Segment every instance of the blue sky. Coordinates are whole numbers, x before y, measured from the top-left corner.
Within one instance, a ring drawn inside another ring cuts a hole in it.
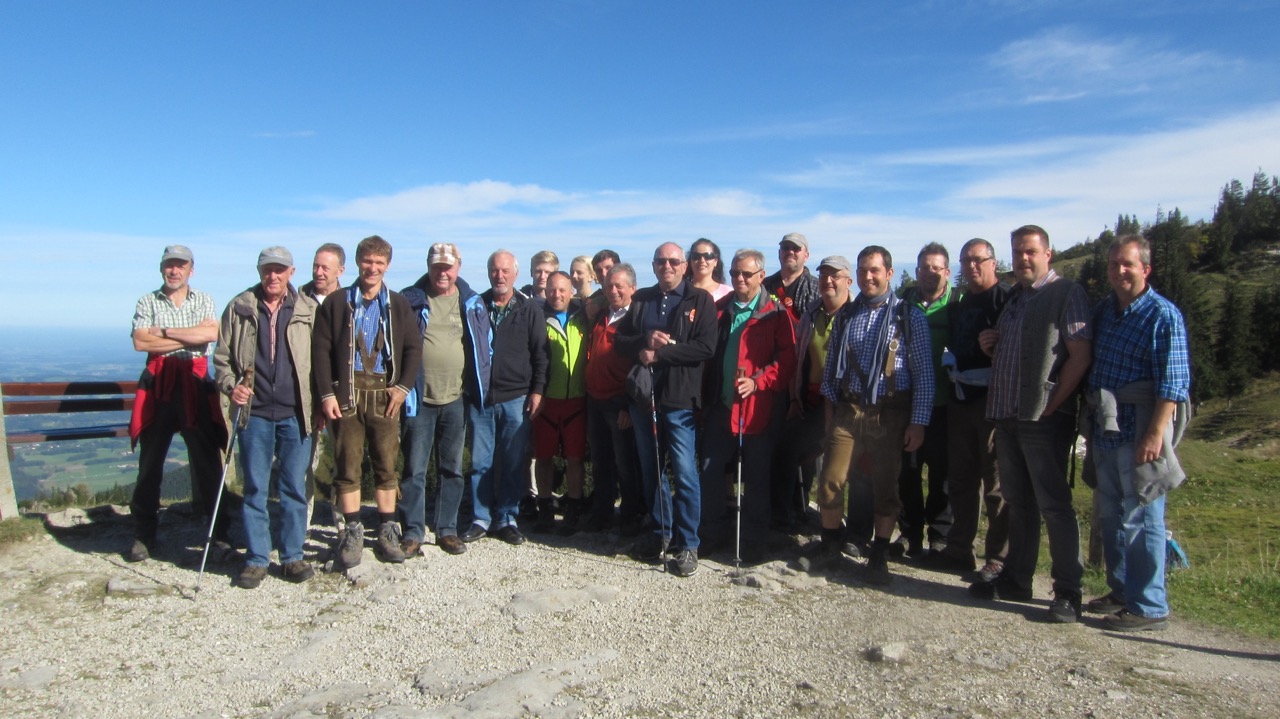
[[[333,240],[352,250],[361,237],[378,232],[396,247],[388,283],[398,289],[421,275],[429,242],[454,240],[464,252],[463,277],[485,288],[484,258],[500,246],[526,258],[545,247],[567,259],[609,246],[639,265],[642,284],[652,282],[647,260],[658,243],[711,237],[725,249],[760,247],[773,260],[777,241],[790,230],[809,236],[813,258],[882,243],[909,269],[921,244],[939,240],[956,251],[968,237],[986,236],[1006,259],[1008,230],[1031,221],[1047,228],[1059,249],[1096,235],[1124,212],[1150,222],[1159,207],[1207,218],[1224,183],[1280,169],[1280,53],[1274,40],[1280,12],[1276,2],[905,2],[882,8],[842,2],[303,2],[237,3],[39,2],[0,2],[0,245],[8,272],[0,297],[10,309],[1,325],[127,326],[138,295],[159,285],[158,260],[164,244],[187,243],[197,255],[193,285],[212,292],[220,306],[253,281],[256,253],[271,243],[291,247],[306,276],[313,247]]]

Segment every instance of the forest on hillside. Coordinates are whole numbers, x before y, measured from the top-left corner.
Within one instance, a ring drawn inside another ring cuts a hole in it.
[[[1181,309],[1187,325],[1193,380],[1192,394],[1194,401],[1241,396],[1253,379],[1280,367],[1280,286],[1275,279],[1280,265],[1280,180],[1259,170],[1248,189],[1237,179],[1223,186],[1212,220],[1190,223],[1177,207],[1169,212],[1159,211],[1153,223],[1142,224],[1134,215],[1120,214],[1113,228],[1090,240],[1055,254],[1054,263],[1060,273],[1081,283],[1095,303],[1109,292],[1106,269],[1108,249],[1117,236],[1140,233],[1150,242],[1152,253],[1151,285]]]

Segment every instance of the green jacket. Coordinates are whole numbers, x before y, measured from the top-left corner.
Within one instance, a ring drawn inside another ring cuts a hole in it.
[[[589,341],[589,328],[583,311],[571,312],[563,329],[553,311],[546,307],[546,321],[548,362],[547,381],[544,397],[555,399],[576,399],[586,397],[586,358]]]
[[[961,295],[960,290],[948,284],[942,296],[927,307],[921,302],[915,286],[909,287],[900,295],[903,300],[918,308],[925,315],[929,328],[932,354],[931,358],[935,373],[935,383],[934,406],[938,407],[947,405],[950,397],[954,394],[948,373],[942,366],[943,351],[950,343],[950,320],[951,306],[959,302]]]

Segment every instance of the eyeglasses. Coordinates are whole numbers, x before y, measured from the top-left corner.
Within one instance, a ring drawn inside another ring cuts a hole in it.
[[[677,258],[654,258],[653,263],[655,266],[668,265],[674,267],[684,264],[684,260]]]
[[[969,265],[978,266],[985,262],[994,260],[994,257],[983,257],[977,258],[969,257],[965,257],[960,260],[961,265]]]
[[[708,262],[719,259],[717,254],[713,252],[694,252],[689,255],[689,260],[692,261],[702,260]]]
[[[788,242],[786,243],[780,244],[780,251],[787,252],[799,252],[803,249],[800,246],[793,243]]]
[[[947,266],[938,266],[922,265],[917,267],[917,272],[930,271],[936,274],[940,274],[948,270]]]
[[[733,278],[737,278],[746,279],[759,273],[763,273],[763,270],[749,271],[741,270],[737,270],[727,273]]]

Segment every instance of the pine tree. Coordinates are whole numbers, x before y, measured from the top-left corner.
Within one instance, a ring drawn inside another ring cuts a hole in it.
[[[1251,298],[1245,289],[1237,282],[1232,281],[1227,284],[1216,349],[1218,364],[1222,374],[1222,392],[1230,400],[1243,394],[1256,370],[1256,356],[1253,344],[1253,316]]]

